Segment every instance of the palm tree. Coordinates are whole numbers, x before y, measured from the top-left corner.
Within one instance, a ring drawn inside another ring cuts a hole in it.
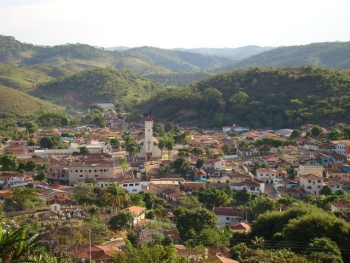
[[[121,156],[119,159],[119,163],[120,163],[123,175],[124,177],[124,173],[129,170],[127,169],[129,168],[127,162],[126,156]]]
[[[263,237],[259,237],[255,236],[256,237],[252,240],[251,241],[252,245],[257,249],[263,249],[265,241]]]
[[[106,190],[107,194],[107,198],[111,204],[112,206],[112,215],[115,215],[117,211],[117,206],[122,206],[124,200],[126,200],[126,195],[125,191],[120,185],[116,183],[113,183],[109,185]]]
[[[43,247],[43,243],[37,238],[38,234],[31,235],[26,227],[22,227],[16,230],[12,229],[7,230],[4,233],[0,225],[0,258],[2,263],[8,263],[13,262],[11,263],[23,262],[27,260],[32,260],[36,255],[40,254],[45,251],[40,251]]]

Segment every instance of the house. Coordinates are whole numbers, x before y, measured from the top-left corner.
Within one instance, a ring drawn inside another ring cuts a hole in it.
[[[221,159],[207,159],[205,162],[205,164],[203,166],[204,169],[213,170],[224,170],[226,165],[226,161]]]
[[[230,177],[230,182],[232,183],[236,183],[243,182],[248,179],[252,179],[252,177],[246,173],[240,172],[234,172],[232,173],[231,173],[229,177]]]
[[[55,199],[60,198],[69,199],[68,197],[68,193],[64,191],[56,189],[45,189],[39,193],[37,193],[37,197],[41,200],[42,200],[44,205],[52,203],[52,201],[55,201]],[[62,200],[64,199],[60,199]]]
[[[163,191],[168,188],[180,190],[180,182],[176,180],[151,180],[149,186],[150,191],[154,192],[158,195],[162,195]]]
[[[127,193],[134,193],[136,194],[141,192],[142,191],[142,187],[141,180],[140,180],[129,175],[125,175],[127,176],[115,178],[117,179],[116,180],[123,188]]]
[[[133,223],[135,225],[137,225],[141,220],[145,219],[145,214],[146,208],[137,206],[133,206],[126,208],[120,211],[129,211],[133,213],[134,214]]]
[[[314,175],[322,177],[323,175],[324,170],[323,166],[316,164],[315,165],[311,164],[306,165],[306,164],[304,165],[300,165],[299,168],[299,175],[314,174]]]
[[[29,175],[10,172],[2,172],[0,175],[0,186],[13,188],[14,187],[19,187],[26,186],[33,183],[33,180],[31,176]]]
[[[271,169],[267,168],[258,168],[256,172],[256,177],[257,179],[265,181],[268,184],[272,184],[277,181],[278,181],[277,177],[277,173],[276,170]]]
[[[185,195],[178,189],[173,189],[169,188],[164,190],[163,189],[162,196],[163,198],[170,202],[176,202],[178,198],[182,197]]]
[[[187,192],[190,192],[194,190],[200,190],[200,189],[205,187],[205,183],[201,182],[192,182],[186,181],[181,184],[181,189]]]
[[[334,152],[327,154],[333,158],[335,163],[346,163],[348,159],[347,158],[345,154],[335,153],[337,152]]]
[[[230,230],[233,232],[237,232],[246,233],[250,231],[251,227],[248,223],[242,222],[238,222],[240,223],[234,223],[230,225]]]
[[[323,186],[323,177],[312,174],[307,174],[305,175],[301,175],[300,178],[300,185],[303,189],[306,194],[313,194],[318,195]]]
[[[233,207],[215,207],[213,211],[218,219],[219,225],[221,227],[228,225],[229,225],[232,223],[239,222],[243,221],[243,213],[241,209]]]
[[[279,157],[273,156],[263,156],[262,159],[265,164],[268,165],[269,168],[276,168],[278,163],[280,162],[280,161]]]
[[[331,156],[325,155],[327,154],[320,153],[316,153],[314,154],[313,155],[312,160],[317,164],[319,164],[323,166],[325,166],[329,163],[330,163],[334,162],[334,158]]]
[[[346,156],[349,161],[350,157],[350,140],[339,140],[335,141],[330,141],[331,144],[333,144],[333,148],[332,151],[338,153],[338,154],[342,154],[346,155]]]
[[[239,190],[246,190],[250,192],[250,193],[257,194],[264,193],[265,191],[265,181],[264,181],[257,179],[253,178],[255,179],[247,179],[243,182],[239,183],[231,183],[229,187],[233,190],[241,191]]]
[[[342,202],[332,203],[331,206],[331,210],[332,212],[337,211],[350,211],[350,202],[348,201],[344,201]]]
[[[153,235],[156,233],[160,233],[164,235],[164,237],[170,236],[173,240],[175,245],[176,244],[180,244],[181,239],[179,233],[176,231],[169,230],[158,228],[160,229],[141,229],[139,232],[139,242],[140,246],[142,246],[146,243],[154,243]]]
[[[319,149],[319,148],[318,144],[310,142],[306,142],[303,146],[303,148],[305,148],[307,150],[314,151],[318,151]]]
[[[95,261],[94,262],[98,263],[102,263],[115,262],[115,253],[116,253],[120,252],[118,247],[110,246],[100,246],[92,245],[91,248],[91,259]],[[86,247],[81,247],[76,250],[73,247],[71,251],[72,252],[73,258],[77,258],[81,263],[88,262],[89,262],[90,254],[90,247],[88,246],[84,246]]]

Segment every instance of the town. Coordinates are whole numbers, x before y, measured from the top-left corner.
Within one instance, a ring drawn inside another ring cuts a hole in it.
[[[169,122],[157,122],[150,116],[143,117],[140,122],[129,122],[126,113],[118,114],[111,104],[102,104],[107,126],[101,129],[95,125],[56,127],[40,127],[32,133],[29,140],[2,137],[0,192],[3,231],[13,229],[24,231],[19,225],[28,224],[31,230],[36,229],[48,248],[62,262],[92,262],[113,262],[126,248],[161,245],[166,247],[172,244],[176,249],[174,256],[181,256],[192,262],[239,262],[240,258],[234,252],[239,250],[243,243],[250,243],[256,249],[268,246],[278,249],[275,242],[303,242],[314,235],[310,231],[300,232],[298,237],[292,236],[291,231],[301,231],[302,223],[298,226],[291,224],[280,226],[279,231],[268,230],[269,216],[274,210],[281,218],[292,210],[307,217],[317,213],[322,217],[343,226],[350,218],[350,164],[350,139],[335,140],[335,134],[345,133],[344,138],[348,138],[347,127],[342,125],[326,128],[311,124],[302,126],[301,130],[282,129],[278,130],[255,130],[235,124],[218,129],[204,130],[194,126],[183,127]],[[347,231],[329,227],[323,238],[328,242],[340,242],[338,252],[346,240],[336,239]],[[321,252],[316,250],[309,254],[317,258]],[[291,251],[284,250],[285,257],[291,257]],[[53,145],[58,142],[67,146],[60,148]],[[319,226],[318,231],[322,231],[324,226]],[[17,126],[18,131],[25,129]],[[317,238],[312,242],[320,242]],[[295,253],[303,251],[295,249]]]

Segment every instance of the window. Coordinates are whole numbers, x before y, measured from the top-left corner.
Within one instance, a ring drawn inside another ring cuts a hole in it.
[[[94,170],[94,172],[97,172],[97,170]]]
[[[321,183],[321,180],[318,180],[318,183]]]
[[[137,192],[137,189],[132,189],[132,192]]]
[[[64,175],[61,175],[61,177],[64,177]]]
[[[75,170],[75,172],[78,172],[78,170]]]
[[[230,219],[230,217],[226,217],[226,221],[229,221]]]
[[[307,186],[307,189],[312,189],[312,187],[311,186]]]
[[[95,177],[98,177],[98,175],[95,175]]]
[[[127,187],[128,185],[127,184],[123,184],[123,187]]]
[[[139,186],[139,183],[135,183],[135,186]]]
[[[83,170],[80,170],[80,172],[83,172]]]
[[[83,177],[83,175],[79,175],[79,177]]]
[[[308,180],[308,183],[311,183],[311,180]]]
[[[50,171],[52,171],[52,168],[50,168]]]
[[[134,184],[129,184],[129,186],[134,186]]]
[[[91,172],[91,170],[88,171]]]
[[[316,187],[319,188],[321,188],[321,186]]]

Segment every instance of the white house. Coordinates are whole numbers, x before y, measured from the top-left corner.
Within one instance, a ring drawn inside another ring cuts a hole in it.
[[[225,170],[226,166],[226,161],[222,159],[207,159],[205,162],[205,164],[203,166],[204,169],[208,169],[221,170]]]
[[[336,141],[331,141],[332,145],[333,143],[333,147],[332,151],[337,153],[340,154],[345,154],[348,160],[350,159],[350,140],[340,140]]]
[[[222,227],[228,225],[229,225],[232,223],[236,223],[240,222],[244,220],[243,214],[241,209],[232,207],[215,207],[213,211],[215,213],[219,223],[219,226]]]
[[[313,194],[318,195],[323,186],[323,177],[318,176],[313,174],[308,174],[304,175],[301,175],[300,178],[300,185],[304,190],[307,194]]]
[[[0,186],[4,186],[13,188],[14,187],[20,187],[28,185],[29,183],[33,183],[33,180],[31,176],[24,174],[23,175],[16,173],[6,172],[2,172],[0,175]]]
[[[97,185],[100,187],[107,187],[111,184],[115,183],[119,183],[127,193],[138,193],[142,191],[142,185],[140,180],[129,175],[126,175],[126,176],[115,178],[101,178],[97,179]]]
[[[319,145],[314,143],[308,142],[309,143],[305,143],[303,147],[304,148],[308,150],[314,151],[318,151],[319,149]]]
[[[142,220],[145,219],[145,214],[146,208],[137,206],[133,206],[126,208],[120,211],[129,211],[133,213],[134,215],[133,224],[136,225]]]
[[[331,210],[332,212],[337,211],[343,210],[344,211],[349,211],[350,209],[350,202],[348,201],[344,201],[342,202],[332,203],[331,206]]]
[[[242,190],[246,190],[254,194],[264,193],[265,191],[265,181],[264,181],[257,179],[246,179],[245,181],[238,183],[232,183],[230,184],[230,188],[233,190],[238,190],[236,191]]]

